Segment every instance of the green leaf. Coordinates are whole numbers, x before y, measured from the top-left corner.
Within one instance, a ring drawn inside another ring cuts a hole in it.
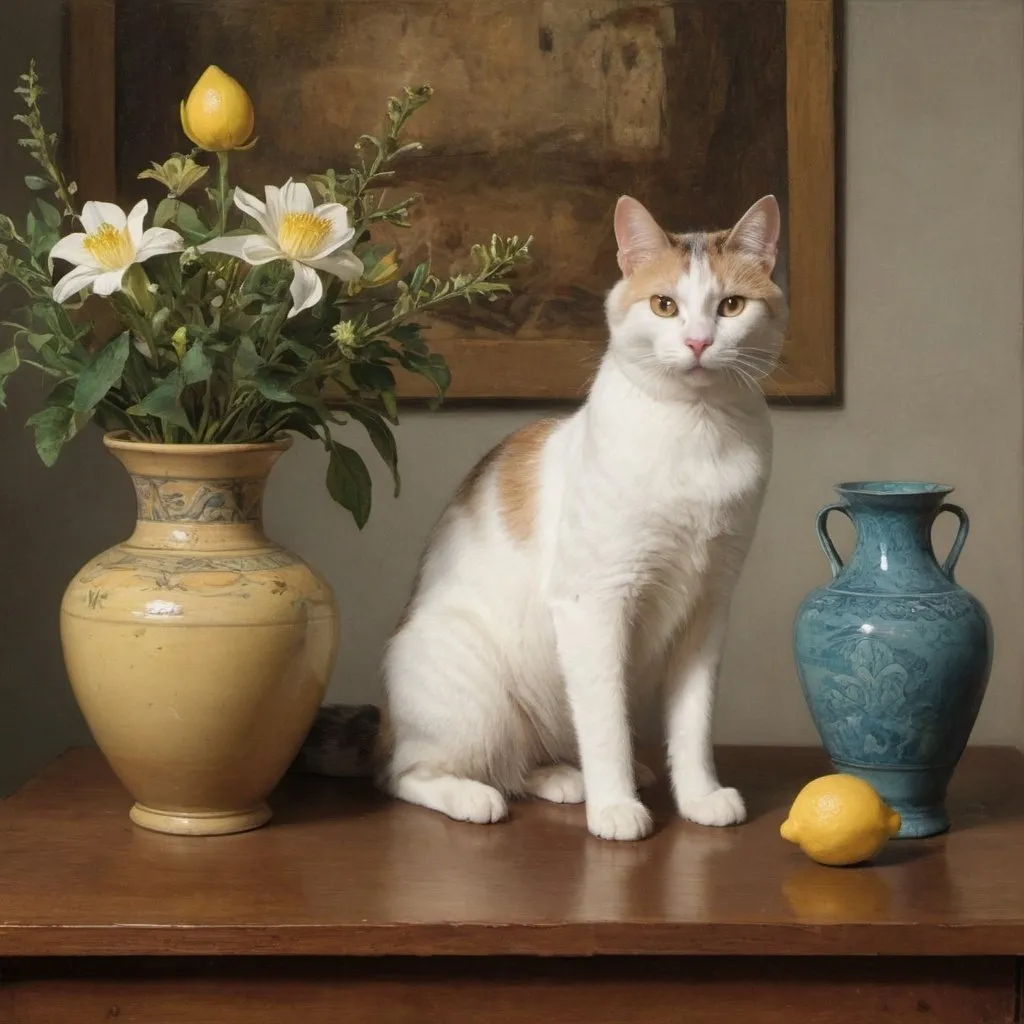
[[[400,343],[405,344],[416,341],[419,337],[424,326],[415,322],[404,323],[397,325],[390,330],[389,336]]]
[[[67,378],[57,383],[47,396],[45,404],[48,406],[63,406],[71,409],[75,391],[76,383],[73,378]]]
[[[0,407],[6,407],[6,382],[8,377],[15,372],[20,364],[20,359],[16,346],[12,347],[0,354]]]
[[[268,277],[273,277],[275,267],[273,264],[263,264],[250,268],[239,289],[241,293],[255,297],[261,286]]]
[[[297,402],[302,406],[309,409],[315,417],[319,423],[323,424],[326,430],[328,424],[332,422],[340,424],[345,422],[334,415],[327,406],[323,400],[317,395],[301,395],[297,397]]]
[[[5,377],[15,372],[20,364],[20,358],[16,347],[13,346],[0,354],[0,377]]]
[[[438,353],[431,353],[428,358],[433,374],[432,378],[438,385],[442,393],[446,392],[451,383],[451,373],[447,363],[444,357]]]
[[[50,182],[43,178],[35,175],[29,175],[24,178],[25,185],[32,191],[39,191],[50,187]]]
[[[154,214],[153,224],[158,227],[172,224],[180,228],[188,241],[193,242],[197,241],[208,234],[208,229],[193,206],[172,197],[166,197],[158,204]]]
[[[60,228],[62,218],[60,212],[53,206],[49,203],[41,199],[37,199],[37,205],[41,212],[45,223],[48,227],[55,230]]]
[[[73,409],[80,412],[92,410],[120,380],[129,355],[130,341],[128,332],[124,332],[104,346],[82,370],[78,378],[72,403]]]
[[[380,395],[381,400],[392,423],[397,424],[399,419],[397,401],[394,391],[388,389],[382,391]]]
[[[282,424],[281,429],[287,431],[295,431],[311,439],[320,439],[321,436],[317,428],[323,422],[314,409],[303,405],[296,405],[290,412],[287,420]]]
[[[387,366],[370,363],[357,363],[352,365],[351,370],[353,379],[362,387],[375,391],[394,389],[396,383],[393,373]]]
[[[208,276],[206,269],[202,268],[195,272],[189,277],[183,279],[184,294],[194,300],[195,305],[200,305],[203,299]]]
[[[171,314],[171,309],[164,307],[159,309],[154,313],[150,322],[151,335],[155,337],[159,336]]]
[[[181,362],[180,370],[182,381],[185,386],[208,380],[213,372],[213,361],[200,342],[196,341],[190,346]]]
[[[345,411],[364,426],[371,441],[385,463],[391,471],[394,483],[394,496],[398,498],[401,488],[401,482],[398,467],[398,454],[396,441],[390,428],[384,418],[374,411],[358,405],[345,405]]]
[[[161,200],[157,206],[153,216],[153,225],[157,227],[162,227],[168,224],[174,216],[177,204],[177,201],[171,197],[166,197]]]
[[[175,374],[161,382],[140,401],[127,410],[129,415],[138,417],[153,416],[174,425],[180,426],[191,431],[192,427],[180,403],[180,394],[183,381]]]
[[[389,336],[395,341],[416,353],[426,355],[428,350],[427,345],[422,336],[423,325],[417,323],[399,324],[390,331]]]
[[[436,353],[429,356],[423,356],[417,353],[407,352],[401,356],[399,361],[403,367],[424,377],[435,385],[438,393],[438,397],[442,397],[450,384],[451,374],[443,357]]]
[[[194,207],[186,203],[178,201],[175,216],[175,221],[189,241],[194,241],[208,233],[208,229]]]
[[[237,379],[248,379],[264,362],[256,350],[254,342],[250,336],[242,336],[235,357],[233,373]]]
[[[305,362],[312,362],[316,357],[316,352],[312,348],[290,338],[283,338],[275,348],[271,356],[271,360],[276,360],[286,351],[290,351],[296,354]]]
[[[25,335],[32,348],[38,353],[54,338],[54,335],[49,333],[39,334],[35,334],[30,332]]]
[[[351,512],[359,529],[363,528],[369,517],[371,507],[372,485],[369,473],[362,459],[357,452],[331,439],[330,444],[330,458],[326,481],[328,490],[334,500]]]
[[[410,291],[414,296],[419,293],[426,279],[429,269],[429,264],[425,262],[418,265],[413,272],[409,286]]]
[[[291,403],[297,401],[297,396],[287,388],[289,377],[275,372],[268,367],[261,367],[252,374],[252,379],[262,396],[272,402]]]
[[[33,415],[26,423],[34,429],[36,450],[45,466],[53,467],[65,442],[71,436],[74,417],[73,411],[65,406],[47,406]]]

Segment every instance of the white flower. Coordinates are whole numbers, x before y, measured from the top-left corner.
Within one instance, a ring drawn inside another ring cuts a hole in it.
[[[120,207],[110,203],[90,201],[85,203],[81,217],[85,232],[73,234],[59,240],[52,248],[50,256],[76,265],[53,289],[54,301],[61,303],[89,287],[96,295],[107,296],[121,289],[125,273],[134,264],[143,262],[154,256],[179,251],[183,248],[183,239],[177,232],[164,228],[143,229],[143,222],[148,210],[148,201],[142,200],[135,205],[127,216]]]
[[[278,260],[291,262],[294,274],[290,290],[293,304],[289,317],[315,305],[323,296],[323,286],[317,270],[322,270],[344,280],[358,279],[363,273],[363,262],[347,247],[354,239],[354,229],[348,225],[348,210],[340,203],[326,203],[315,207],[309,186],[289,180],[283,187],[265,187],[265,204],[238,187],[234,193],[234,204],[263,228],[264,234],[218,237],[199,246],[202,251],[221,253],[239,258],[254,266]]]

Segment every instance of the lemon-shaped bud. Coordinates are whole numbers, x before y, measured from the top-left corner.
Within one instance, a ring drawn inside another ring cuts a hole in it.
[[[822,864],[839,866],[859,863],[873,858],[885,843],[899,831],[901,824],[900,815],[885,804],[870,784],[860,778],[845,774],[833,774],[816,779],[806,785],[794,800],[787,819],[780,828],[781,837],[798,845],[808,856]]]
[[[215,152],[246,148],[254,129],[254,111],[250,97],[239,83],[216,66],[210,65],[196,83],[187,98],[181,105],[181,119],[183,130],[190,140],[202,149]]]

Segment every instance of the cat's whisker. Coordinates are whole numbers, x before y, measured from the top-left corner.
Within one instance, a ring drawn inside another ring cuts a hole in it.
[[[769,375],[771,369],[762,365],[739,359],[732,359],[725,366],[745,371],[755,377],[763,377]]]
[[[738,366],[731,366],[728,372],[735,374],[743,385],[747,386],[753,391],[757,393],[762,393],[761,385],[746,371]]]

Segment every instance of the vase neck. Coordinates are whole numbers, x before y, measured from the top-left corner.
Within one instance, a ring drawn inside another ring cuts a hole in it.
[[[130,474],[137,500],[137,524],[128,546],[144,548],[169,548],[197,552],[238,551],[266,541],[262,523],[262,505],[268,474],[285,445],[220,446],[128,445],[113,450]]]
[[[851,501],[848,506],[856,533],[856,543],[843,574],[845,586],[855,589],[911,593],[950,589],[953,584],[942,571],[935,557],[931,539],[931,528],[940,503],[870,503]]]
[[[138,510],[136,527],[128,545],[142,547],[171,546],[200,551],[237,550],[265,540],[262,522],[262,502],[267,478],[203,479],[146,476],[132,473],[131,477],[135,490]]]

